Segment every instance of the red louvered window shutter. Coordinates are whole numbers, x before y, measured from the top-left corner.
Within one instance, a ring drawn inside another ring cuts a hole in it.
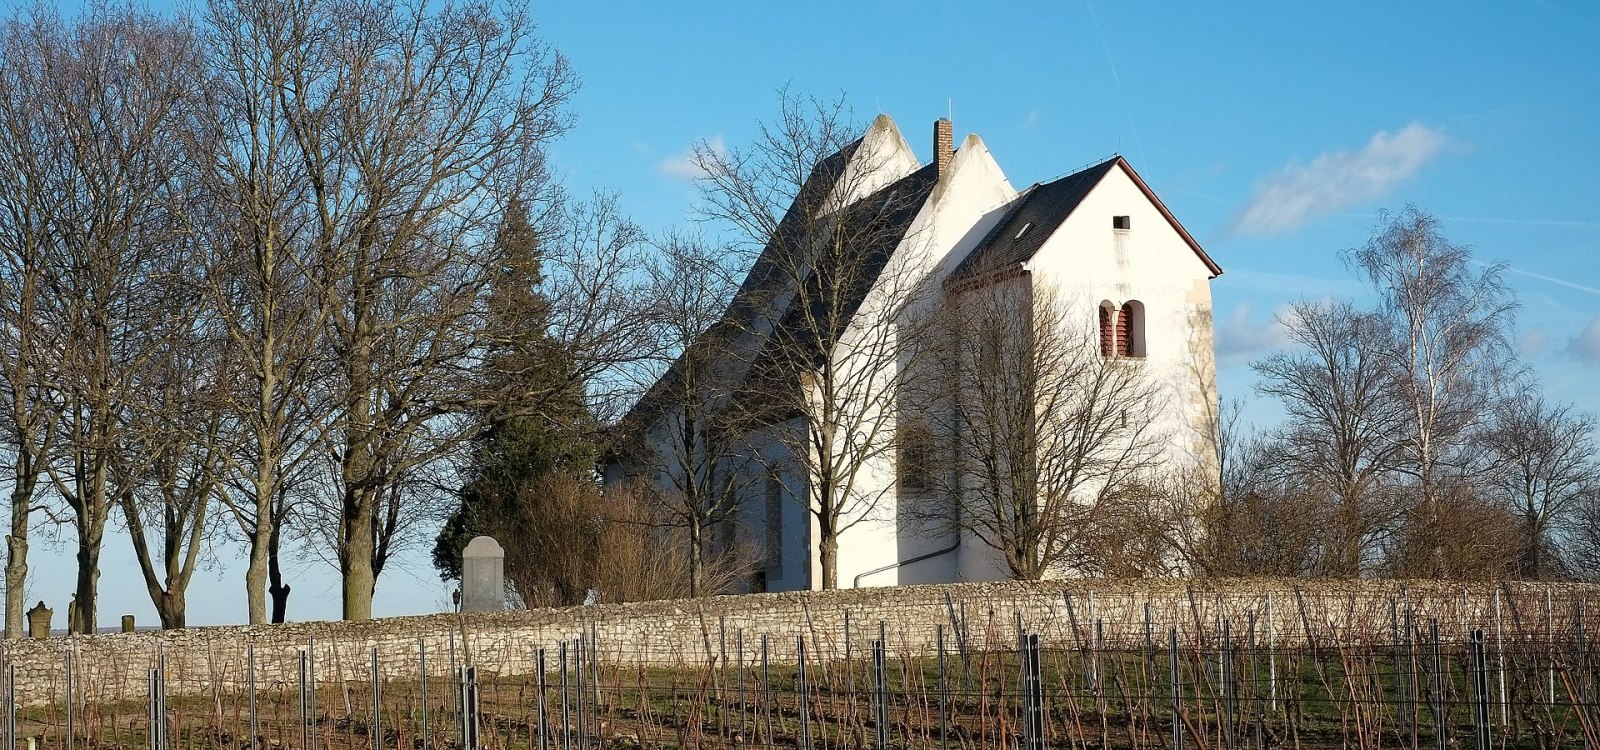
[[[1117,316],[1115,330],[1117,356],[1127,357],[1133,355],[1133,350],[1129,324],[1133,313],[1133,308],[1131,304],[1124,304]]]
[[[1111,318],[1111,310],[1105,306],[1100,306],[1099,311],[1099,324],[1101,353],[1103,357],[1109,357],[1113,354],[1115,343],[1115,338]]]

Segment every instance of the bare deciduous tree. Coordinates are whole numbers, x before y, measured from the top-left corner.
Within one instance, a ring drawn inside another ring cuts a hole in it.
[[[1262,442],[1255,434],[1247,434],[1242,423],[1242,405],[1238,400],[1220,400],[1206,407],[1203,425],[1210,459],[1158,472],[1148,483],[1147,526],[1161,540],[1162,553],[1152,560],[1155,573],[1186,571],[1197,574],[1231,575],[1243,556],[1243,544],[1250,534],[1231,521],[1232,510],[1260,483],[1259,460]],[[1214,376],[1198,368],[1192,373],[1207,392],[1215,392]]]
[[[542,175],[541,148],[568,125],[562,106],[574,86],[566,60],[536,40],[525,7],[497,10],[478,4],[431,9],[424,2],[378,6],[308,1],[288,29],[291,51],[278,92],[297,157],[304,161],[313,252],[325,259],[340,306],[330,315],[327,336],[338,376],[329,381],[332,422],[323,438],[339,470],[338,557],[345,618],[368,619],[376,577],[380,507],[393,484],[456,449],[469,434],[470,422],[459,418],[472,369],[497,219],[508,194],[536,194]]]
[[[807,487],[806,507],[816,526],[823,589],[837,588],[839,534],[872,518],[891,485],[873,477],[874,469],[892,458],[899,386],[910,367],[906,312],[926,290],[921,283],[923,258],[911,224],[934,182],[934,173],[863,133],[843,103],[804,98],[783,91],[777,120],[763,125],[756,143],[745,149],[720,150],[707,143],[697,144],[693,157],[702,170],[706,217],[726,222],[762,251],[733,305],[732,317],[745,333],[733,350],[751,363],[739,400],[747,424],[771,427],[772,438],[784,448],[780,469],[800,471]]]
[[[1492,497],[1516,517],[1520,533],[1515,563],[1519,576],[1536,579],[1564,576],[1573,569],[1560,536],[1571,527],[1580,505],[1600,492],[1600,467],[1595,458],[1595,418],[1564,404],[1552,404],[1533,392],[1522,392],[1501,401],[1493,408],[1492,419],[1474,438],[1483,451],[1478,479]]]
[[[0,426],[3,431],[9,490],[9,521],[6,538],[4,637],[23,637],[30,534],[35,512],[43,508],[44,472],[55,432],[56,416],[50,385],[56,339],[46,325],[43,311],[49,294],[47,264],[53,256],[54,223],[61,218],[62,171],[68,159],[52,119],[36,105],[57,80],[46,63],[61,35],[58,18],[10,19],[0,29],[0,161],[6,166],[0,170],[0,400],[4,405]]]
[[[736,522],[741,499],[745,496],[750,474],[745,469],[755,458],[732,396],[746,364],[738,355],[741,330],[723,317],[738,288],[735,276],[739,253],[709,245],[703,237],[673,233],[657,243],[657,255],[649,270],[650,313],[660,365],[643,374],[657,377],[623,424],[628,455],[641,465],[629,465],[629,471],[649,479],[662,523],[687,535],[688,591],[692,597],[714,592],[706,587],[707,558],[722,551],[711,544],[715,528]]]
[[[594,565],[595,597],[597,602],[616,603],[657,599],[678,599],[715,592],[735,591],[738,585],[749,576],[753,557],[745,545],[734,542],[704,559],[700,566],[700,580],[694,590],[686,573],[691,567],[690,558],[694,552],[683,529],[660,517],[661,508],[652,491],[632,482],[615,488],[606,487],[598,547],[601,551]]]
[[[185,161],[179,147],[188,123],[194,81],[200,79],[197,49],[187,26],[131,10],[95,9],[69,27],[45,15],[33,22],[31,47],[27,51],[50,76],[31,104],[59,142],[66,158],[57,166],[52,189],[59,192],[49,220],[53,240],[46,249],[44,319],[58,340],[59,362],[52,374],[61,448],[46,466],[53,486],[69,510],[76,537],[77,578],[71,630],[92,633],[96,625],[99,560],[108,521],[132,488],[118,478],[142,475],[143,467],[122,464],[128,411],[136,393],[138,375],[162,346],[161,336],[182,313],[172,303],[171,261],[186,231],[188,190],[179,173]]]
[[[1293,345],[1254,364],[1260,393],[1274,397],[1286,408],[1288,418],[1271,443],[1277,468],[1305,493],[1329,495],[1334,517],[1327,519],[1329,548],[1320,556],[1323,575],[1358,576],[1371,564],[1379,534],[1391,524],[1393,512],[1380,485],[1388,479],[1401,449],[1406,413],[1384,358],[1389,340],[1382,320],[1345,302],[1323,303],[1299,302],[1279,319]]]
[[[1155,466],[1163,395],[1141,360],[1102,355],[1089,305],[1074,305],[1051,287],[1025,274],[954,294],[933,333],[942,340],[936,360],[946,369],[944,408],[927,416],[936,442],[952,449],[951,473],[934,477],[955,507],[947,511],[953,522],[999,553],[1010,575],[1027,581],[1072,571],[1098,573],[1126,570],[1127,541],[1132,538]]]
[[[145,586],[164,628],[183,628],[186,620],[186,591],[208,546],[214,521],[210,510],[223,491],[225,444],[221,435],[229,428],[221,396],[228,386],[230,360],[214,316],[201,312],[198,279],[191,279],[186,298],[168,297],[184,314],[175,321],[181,330],[159,333],[162,343],[137,378],[136,396],[130,401],[122,448],[116,461],[117,485],[126,488],[117,499]]]
[[[648,272],[642,247],[646,239],[644,231],[625,214],[615,193],[597,192],[585,201],[561,200],[541,235],[542,296],[552,302],[542,333],[559,351],[566,368],[554,377],[541,379],[542,387],[513,401],[493,396],[492,402],[517,405],[509,414],[537,414],[563,406],[570,393],[582,392],[593,419],[606,424],[621,416],[615,412],[628,394],[635,393],[636,378],[627,377],[626,371],[654,357],[655,345],[651,334]]]
[[[283,96],[294,66],[309,62],[295,47],[313,3],[258,3],[217,0],[207,5],[205,35],[209,83],[190,151],[214,219],[203,228],[212,248],[204,290],[224,329],[237,371],[235,387],[224,392],[231,420],[222,457],[231,476],[224,502],[248,555],[244,589],[251,623],[283,620],[288,592],[277,558],[293,492],[290,481],[307,473],[329,414],[324,392],[316,387],[327,319],[334,309],[331,258],[310,243],[316,217],[308,210],[309,180]]]

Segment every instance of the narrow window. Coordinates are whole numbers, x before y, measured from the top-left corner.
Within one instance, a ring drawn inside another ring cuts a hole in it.
[[[899,428],[898,467],[899,487],[902,494],[912,494],[926,491],[931,484],[932,462],[932,442],[931,435],[925,423],[913,419]]]
[[[1024,224],[1019,230],[1014,237],[1014,239],[1020,239],[1028,232],[1031,227],[1031,222]]]
[[[1115,313],[1109,302],[1104,302],[1100,306],[1098,311],[1101,355],[1105,357],[1111,357],[1115,351],[1116,339],[1113,320]]]
[[[1113,229],[1126,231],[1131,229],[1131,217],[1125,215],[1113,216]]]
[[[1140,301],[1127,301],[1122,307],[1118,319],[1119,356],[1140,357],[1145,356],[1146,352],[1145,342],[1144,307]]]
[[[765,518],[765,555],[767,572],[765,578],[767,582],[779,580],[782,576],[781,556],[782,552],[782,486],[779,476],[775,473],[770,473],[766,478],[764,514]]]

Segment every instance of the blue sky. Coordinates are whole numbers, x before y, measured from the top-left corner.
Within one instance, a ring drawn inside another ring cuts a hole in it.
[[[1508,279],[1522,301],[1519,344],[1554,396],[1600,411],[1600,396],[1584,386],[1600,367],[1600,269],[1589,260],[1600,248],[1600,125],[1600,13],[1594,4],[1465,2],[1444,11],[1392,3],[1340,3],[1319,11],[1304,3],[1103,3],[1070,2],[994,5],[951,2],[833,3],[706,5],[627,4],[601,12],[565,4],[538,7],[544,33],[570,56],[586,83],[575,104],[579,127],[554,152],[570,185],[617,188],[638,220],[653,228],[681,222],[696,198],[678,159],[695,138],[748,143],[758,119],[772,115],[778,86],[827,95],[844,91],[859,116],[890,113],[925,159],[931,156],[931,120],[952,111],[957,136],[978,132],[1017,187],[1068,172],[1117,151],[1123,153],[1227,272],[1213,284],[1223,395],[1250,398],[1249,361],[1283,342],[1273,312],[1296,298],[1365,293],[1337,253],[1365,242],[1382,210],[1414,204],[1441,217],[1450,239],[1474,246],[1481,261],[1508,263]]]
[[[1551,395],[1600,412],[1600,262],[1600,4],[1456,2],[1445,6],[1400,3],[1066,2],[1043,3],[869,2],[537,3],[542,34],[570,57],[585,86],[572,103],[578,127],[553,150],[555,164],[573,190],[616,189],[633,217],[654,231],[684,222],[697,196],[679,161],[695,138],[748,143],[759,119],[773,115],[779,86],[831,96],[843,90],[859,117],[890,113],[925,159],[930,156],[931,121],[952,112],[957,136],[978,132],[1018,188],[1071,170],[1121,151],[1227,272],[1213,283],[1223,396],[1250,398],[1249,362],[1282,343],[1273,313],[1294,298],[1362,294],[1337,252],[1363,243],[1381,210],[1412,203],[1441,217],[1451,239],[1475,246],[1480,260],[1509,263],[1509,281],[1521,300],[1519,344]],[[229,623],[243,618],[242,563],[225,558],[197,576],[190,593],[191,624]],[[420,552],[380,580],[375,608],[380,616],[435,610],[444,593]],[[101,611],[109,624],[123,611],[155,619],[122,537],[108,539]],[[339,594],[332,569],[317,560],[295,562],[292,619],[336,617]],[[33,597],[62,602],[71,588],[71,556],[63,549],[38,554]],[[1272,409],[1258,403],[1250,413],[1266,418]]]

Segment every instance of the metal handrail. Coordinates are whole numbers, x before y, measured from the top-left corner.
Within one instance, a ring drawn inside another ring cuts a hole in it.
[[[960,542],[959,537],[956,542],[949,547],[908,559],[897,562],[858,574],[853,580],[853,588],[859,588],[861,581],[864,577],[912,564],[953,552],[959,548]]]

